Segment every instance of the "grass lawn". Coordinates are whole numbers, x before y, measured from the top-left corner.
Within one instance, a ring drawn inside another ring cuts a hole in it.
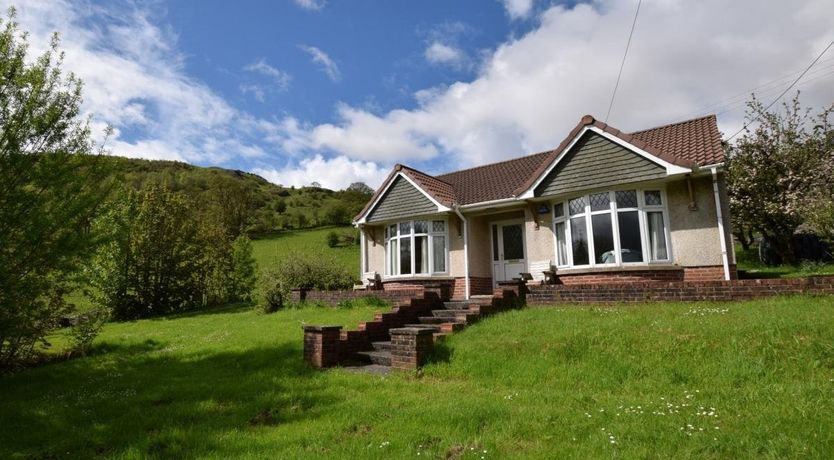
[[[423,371],[381,376],[358,374],[339,369],[321,372],[308,369],[301,361],[301,322],[349,324],[371,317],[371,308],[288,310],[268,316],[243,308],[108,325],[98,341],[99,353],[89,357],[45,366],[0,378],[0,458],[28,457],[203,458],[719,458],[830,457],[834,443],[834,297],[805,296],[738,303],[673,303],[601,308],[579,307],[528,308],[496,315],[448,338]]]
[[[770,266],[763,264],[759,259],[757,246],[752,247],[746,251],[742,249],[740,244],[737,244],[735,251],[738,270],[742,271],[745,278],[791,278],[824,275],[834,275],[834,263],[823,263],[808,261],[803,261],[795,265],[785,264]]]
[[[253,253],[260,270],[264,270],[281,258],[294,251],[316,250],[335,257],[352,273],[356,273],[357,278],[359,277],[360,253],[359,245],[340,246],[333,248],[328,247],[326,239],[328,233],[332,231],[339,233],[349,233],[354,230],[350,227],[327,227],[313,229],[293,231],[288,231],[266,238],[253,240]]]

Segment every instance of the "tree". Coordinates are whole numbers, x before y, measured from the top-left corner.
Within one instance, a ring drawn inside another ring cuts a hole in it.
[[[325,222],[330,225],[342,225],[348,223],[350,218],[347,208],[343,204],[339,203],[335,203],[328,207],[325,212],[324,217]]]
[[[744,231],[755,230],[770,242],[782,261],[788,263],[795,262],[792,244],[793,233],[804,221],[809,197],[816,195],[822,190],[830,190],[834,165],[830,116],[833,108],[827,108],[813,118],[809,109],[801,109],[798,94],[790,104],[784,104],[783,112],[769,111],[754,97],[748,104],[747,117],[749,124],[756,124],[756,129],[745,128],[745,133],[731,149],[727,161],[729,197],[735,225]]]
[[[201,264],[202,258],[214,259],[214,251],[208,251],[198,243],[198,225],[191,205],[183,194],[171,192],[159,186],[150,186],[141,192],[129,191],[110,205],[94,223],[94,227],[112,231],[110,241],[99,250],[90,265],[91,283],[98,293],[95,300],[103,306],[111,309],[117,319],[130,319],[162,314],[202,306],[204,299],[204,280],[210,273],[212,268]]]
[[[369,195],[373,194],[374,190],[363,182],[354,182],[349,185],[346,190],[352,192],[354,192],[362,194]]]
[[[53,36],[48,51],[30,63],[26,57],[28,47],[25,36],[18,31],[13,8],[4,21],[0,20],[0,167],[0,367],[34,354],[36,344],[45,343],[45,335],[56,326],[58,319],[70,309],[62,296],[70,289],[70,279],[81,261],[97,241],[89,226],[97,207],[107,193],[104,167],[94,154],[95,149],[87,122],[80,118],[82,82],[73,75],[62,76],[62,55],[57,34]]]

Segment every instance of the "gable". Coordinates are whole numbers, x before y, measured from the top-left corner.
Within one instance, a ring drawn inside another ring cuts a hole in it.
[[[368,215],[367,222],[376,222],[385,220],[402,218],[417,215],[434,213],[438,211],[437,206],[423,193],[401,176],[398,176]]]
[[[535,189],[534,196],[544,196],[557,195],[632,182],[664,178],[667,174],[666,168],[655,163],[590,130],[579,140]]]

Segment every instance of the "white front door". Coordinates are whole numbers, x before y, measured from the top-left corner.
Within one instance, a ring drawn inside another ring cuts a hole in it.
[[[519,273],[526,272],[526,261],[524,237],[524,220],[498,222],[491,224],[493,273],[493,279],[496,284],[500,281],[506,281],[521,277]]]

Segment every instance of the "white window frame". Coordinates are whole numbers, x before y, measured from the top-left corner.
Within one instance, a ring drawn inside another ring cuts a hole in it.
[[[551,202],[551,214],[553,218],[551,225],[554,241],[554,260],[559,268],[603,268],[637,266],[666,265],[672,263],[671,229],[669,220],[668,201],[665,187],[658,186],[654,187],[622,187],[605,191],[590,192],[578,195],[574,195],[561,200]],[[619,212],[637,211],[642,245],[642,262],[623,262],[619,228]],[[592,216],[606,214],[611,215],[612,234],[614,241],[615,263],[596,263]],[[651,260],[647,217],[649,212],[662,212],[665,229],[664,235],[666,246],[667,258],[660,260]],[[574,265],[570,219],[584,216],[586,226],[589,264]],[[616,191],[636,190],[638,207],[618,208],[616,202]],[[590,195],[607,192],[609,199],[609,209],[591,211]],[[558,223],[564,223],[565,229],[566,261],[560,261],[558,254],[559,241],[556,228]],[[584,196],[585,202],[585,207],[582,213],[571,215],[569,205],[570,201]],[[661,205],[646,205],[644,197],[646,191],[659,191],[661,196]],[[561,202],[563,207],[563,215],[557,218],[555,208]]]
[[[418,219],[389,222],[384,225],[384,255],[385,259],[384,270],[385,279],[400,278],[416,278],[449,275],[449,263],[450,241],[448,236],[449,230],[448,220],[444,218],[428,218]],[[415,238],[427,236],[429,273],[415,273],[416,263]],[[442,236],[444,240],[444,271],[434,271],[434,238]],[[400,274],[401,260],[401,241],[406,239],[410,240],[411,250],[410,274]],[[415,233],[415,222],[427,222],[427,233]],[[433,222],[444,222],[444,232],[433,232]],[[390,254],[391,240],[397,241],[397,250],[394,254],[393,261],[395,266],[392,267],[392,258]],[[401,234],[400,227],[402,223],[409,223],[412,231],[408,234]],[[395,226],[396,235],[391,235],[390,226]]]

